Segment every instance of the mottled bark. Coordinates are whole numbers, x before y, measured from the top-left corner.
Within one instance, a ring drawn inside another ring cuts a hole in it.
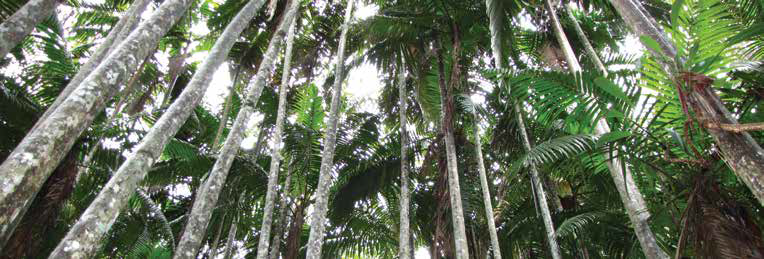
[[[481,141],[479,130],[478,116],[476,110],[473,109],[473,116],[475,119],[474,140],[476,148],[476,158],[480,179],[484,205],[491,243],[491,247],[493,251],[494,258],[501,259],[501,254],[497,231],[495,226],[493,209],[487,178],[483,157]]]
[[[212,76],[219,66],[223,62],[238,36],[246,27],[256,11],[262,5],[262,1],[253,1],[243,8],[226,28],[211,50],[209,55],[200,66],[181,95],[160,118],[128,158],[121,166],[57,247],[49,258],[82,258],[92,256],[100,246],[100,242],[116,219],[122,209],[126,205],[128,197],[136,190],[138,184],[145,176],[147,172],[157,159],[167,143],[171,139],[191,113],[199,102],[207,89]],[[120,49],[135,41],[130,39],[137,35],[149,35],[165,31],[154,29],[155,23],[164,24],[167,19],[173,21],[183,14],[190,1],[186,0],[165,2],[155,15],[129,36],[125,43],[120,45]],[[86,80],[84,84],[76,90],[73,96],[83,88],[89,88],[90,80]],[[56,113],[65,108],[65,102],[50,118],[56,120]],[[105,66],[101,65],[92,75],[96,75]],[[119,51],[109,57],[119,56]]]
[[[573,12],[571,7],[572,3],[569,4],[564,6],[563,10],[564,9],[568,17],[572,22],[577,35],[584,45],[586,53],[590,60],[594,63],[596,67],[606,75],[607,75],[607,70],[605,66],[602,62],[594,48],[580,25]]]
[[[352,17],[353,5],[356,0],[348,0],[340,35],[338,50],[336,56],[335,75],[335,79],[332,91],[332,97],[325,135],[323,143],[324,144],[317,188],[315,192],[315,200],[311,217],[311,226],[307,248],[306,259],[321,259],[321,251],[326,225],[326,217],[328,206],[329,191],[334,154],[335,152],[337,127],[339,119],[339,109],[342,90],[344,67],[344,55],[349,25]]]
[[[294,164],[294,162],[288,164],[287,174],[285,178],[285,185],[282,191],[281,189],[282,196],[279,202],[278,212],[277,212],[279,216],[278,221],[274,229],[274,233],[273,238],[271,242],[272,243],[269,255],[269,259],[278,259],[279,257],[281,241],[284,235],[282,232],[287,225],[286,219],[289,209],[287,206],[287,199],[289,198],[289,194],[291,186],[291,180]]]
[[[634,229],[643,251],[648,258],[668,258],[668,255],[660,248],[648,222],[650,215],[642,194],[636,185],[631,172],[627,167],[623,167],[616,149],[605,153],[606,163]],[[559,20],[551,5],[550,0],[546,0],[546,5],[552,19],[557,40],[562,49],[568,63],[568,67],[571,73],[578,74],[582,71],[579,63],[559,22]],[[606,69],[600,60],[571,11],[567,6],[566,13],[573,22],[579,37],[584,43],[587,53],[604,75],[608,73]],[[609,126],[603,117],[596,122],[595,129],[595,134],[600,136],[610,132]]]
[[[118,22],[117,22],[103,41],[88,59],[86,63],[82,66],[55,100],[46,110],[37,123],[34,128],[35,128],[54,111],[58,108],[61,104],[84,80],[88,76],[100,65],[109,54],[113,53],[116,48],[133,30],[140,20],[141,15],[151,1],[147,0],[136,0]],[[142,71],[140,68],[135,71]]]
[[[53,112],[28,134],[0,166],[0,241],[4,243],[23,215],[36,194],[66,153],[70,150],[74,142],[81,133],[92,121],[116,92],[120,82],[133,73],[139,64],[150,52],[159,39],[184,12],[190,0],[167,1],[149,20],[145,22],[109,55],[95,71]]]
[[[492,251],[495,259],[501,259],[501,254],[497,231],[495,225],[495,217],[493,213],[493,209],[483,158],[481,142],[479,134],[479,126],[477,112],[473,108],[473,115],[475,119],[475,144],[477,149],[476,158],[478,163],[483,199],[486,215],[486,221],[488,225]],[[504,69],[502,54],[501,39],[503,13],[501,9],[499,0],[486,0],[485,2],[487,15],[489,19],[491,38],[491,46],[494,63],[497,69]],[[525,127],[525,124],[519,124],[520,127]]]
[[[444,142],[446,151],[446,168],[447,174],[449,199],[451,206],[451,212],[454,242],[455,242],[455,258],[460,259],[470,259],[465,226],[458,171],[458,166],[453,128],[454,102],[453,92],[460,76],[460,68],[459,64],[460,52],[460,42],[458,32],[452,31],[453,42],[452,53],[452,63],[451,78],[447,85],[445,77],[442,49],[438,41],[437,55],[438,68],[438,82],[440,90],[441,110],[441,127],[444,138]]]
[[[552,258],[555,259],[560,259],[562,258],[556,238],[556,231],[551,216],[547,200],[545,191],[535,164],[529,165],[531,180],[540,212],[547,236],[547,240]],[[532,148],[529,136],[524,126],[519,128],[523,144],[526,151],[530,151]],[[516,104],[515,103],[514,108],[517,115],[518,125],[524,125],[524,117],[520,105]]]
[[[291,24],[288,31],[286,51],[285,51],[281,81],[279,89],[279,98],[276,122],[271,153],[271,161],[269,171],[268,182],[264,207],[262,225],[260,231],[256,259],[266,259],[269,251],[270,232],[273,218],[273,209],[277,192],[278,179],[278,175],[282,158],[281,151],[284,122],[286,115],[286,105],[287,89],[289,85],[291,65],[291,58],[295,27],[295,23],[288,20],[283,20],[287,23]],[[291,0],[291,6],[290,11],[295,10],[299,7],[299,1],[295,0]],[[291,16],[283,18],[291,20]]]
[[[35,26],[53,14],[61,1],[55,0],[30,0],[11,16],[0,24],[0,52],[0,59],[2,59],[28,35],[34,30]]]
[[[216,204],[221,190],[241,144],[245,128],[253,112],[265,85],[273,70],[274,62],[292,17],[296,12],[296,7],[292,7],[283,19],[276,32],[272,37],[255,77],[249,83],[244,101],[241,108],[207,179],[201,189],[192,209],[191,217],[187,223],[185,232],[173,258],[192,258],[200,246],[207,228],[212,209]],[[258,10],[263,4],[264,0],[256,0],[250,4],[254,4]]]
[[[402,259],[411,259],[410,255],[412,249],[410,245],[410,218],[409,214],[410,206],[409,171],[408,173],[408,145],[406,129],[407,122],[406,83],[405,65],[402,58],[397,72],[398,74],[399,106],[400,142],[401,147],[400,156],[401,165],[400,192],[400,201],[399,246],[398,256]]]
[[[754,139],[746,132],[733,132],[711,127],[706,129],[717,144],[726,162],[741,181],[746,184],[760,203],[764,206],[764,151]],[[653,20],[640,3],[629,0],[610,0],[614,7],[636,34],[649,37],[656,41],[662,49],[658,50],[647,49],[654,52],[659,51],[656,55],[662,55],[668,58],[658,60],[664,67],[676,85],[682,85],[679,79],[684,71],[677,70],[684,65],[675,63],[676,50],[658,24]],[[697,90],[691,91],[688,97],[688,103],[698,118],[712,124],[727,124],[738,125],[738,121],[723,104],[716,92],[711,89],[711,85],[701,87],[688,86]],[[684,62],[680,57],[679,62]]]

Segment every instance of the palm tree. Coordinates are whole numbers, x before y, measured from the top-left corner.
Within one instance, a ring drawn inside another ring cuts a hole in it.
[[[262,4],[262,1],[249,3],[228,26],[215,45],[199,71],[195,74],[181,96],[169,108],[138,146],[131,157],[121,165],[119,169],[63,240],[59,244],[51,255],[52,258],[63,258],[87,256],[94,253],[99,246],[99,241],[109,228],[127,201],[127,197],[135,191],[137,185],[145,176],[149,168],[153,165],[171,136],[180,128],[184,119],[188,117],[193,109],[200,100],[203,93],[209,85],[209,79],[223,61],[238,36],[246,27],[248,23]],[[155,14],[160,16],[165,13],[160,10]]]
[[[299,1],[293,1],[290,6],[287,13],[282,18],[277,30],[270,41],[268,48],[260,65],[257,73],[248,86],[246,101],[241,108],[225,142],[212,169],[207,180],[199,191],[200,193],[196,200],[182,238],[174,258],[190,258],[194,257],[202,241],[202,236],[206,231],[212,207],[217,203],[217,199],[243,138],[243,130],[254,110],[254,105],[258,100],[263,90],[266,78],[272,73],[275,59],[288,28],[297,12]],[[256,5],[258,9],[265,1],[258,1]],[[266,198],[273,195],[269,189],[270,195],[266,194]],[[254,16],[253,12],[248,18]],[[271,176],[269,176],[269,184]]]
[[[401,147],[400,155],[401,167],[401,181],[400,185],[401,190],[400,207],[400,232],[398,241],[399,243],[399,258],[407,259],[411,259],[412,248],[410,242],[411,237],[409,215],[410,201],[409,178],[407,153],[408,144],[406,130],[407,121],[406,118],[407,109],[406,100],[406,76],[402,59],[397,70],[398,75],[399,105],[399,127]]]
[[[143,23],[114,52],[99,67],[84,80],[84,84],[71,94],[78,98],[69,98],[35,129],[29,133],[0,166],[0,173],[2,177],[0,198],[0,222],[5,226],[0,234],[0,240],[5,242],[25,212],[37,192],[56,166],[71,148],[76,138],[90,123],[105,104],[114,94],[119,82],[126,78],[150,52],[159,39],[182,14],[190,2],[178,0],[165,3],[155,13],[152,17]]]
[[[689,92],[686,97],[679,91],[680,98],[686,99],[701,126],[709,132],[723,154],[725,162],[729,165],[740,180],[744,182],[757,198],[764,205],[764,151],[747,131],[761,129],[753,124],[754,128],[739,124],[722,102],[718,95],[711,90],[713,79],[702,74],[685,71],[687,66],[681,57],[676,60],[678,53],[675,47],[667,37],[664,32],[640,3],[629,0],[613,0],[611,3],[634,32],[650,44],[648,48],[655,56],[661,57],[660,62],[668,72],[674,85],[678,89],[685,87],[697,90],[684,90]],[[688,112],[688,120],[693,121]]]
[[[328,198],[328,191],[336,145],[336,138],[339,115],[340,98],[342,94],[342,86],[345,61],[344,56],[346,41],[349,27],[352,16],[353,6],[355,0],[348,0],[339,40],[339,44],[336,55],[336,61],[330,110],[324,139],[321,163],[318,184],[315,193],[314,209],[310,217],[311,221],[310,235],[308,240],[306,258],[309,259],[317,259],[321,258],[321,251],[322,241],[324,237]]]
[[[617,151],[607,153],[606,162],[611,175],[615,183],[630,219],[633,224],[643,250],[648,258],[668,258],[668,256],[659,246],[651,229],[647,221],[650,217],[649,211],[643,198],[633,179],[631,172],[627,167],[623,167],[621,162],[617,157]],[[552,24],[557,40],[563,51],[570,73],[576,75],[582,72],[581,67],[565,34],[562,29],[562,26],[552,5],[551,0],[545,0],[545,7],[548,12],[552,20]],[[596,121],[595,133],[599,135],[604,135],[610,133],[610,128],[606,120],[603,118]],[[589,55],[595,60],[599,59],[585,36],[580,38],[590,51]],[[604,70],[604,66],[599,66],[602,71],[606,76],[608,71]],[[581,32],[579,36],[584,35],[579,26],[576,30]],[[601,65],[601,62],[594,61],[595,63]],[[573,20],[574,26],[578,24]],[[568,14],[572,16],[569,10]]]
[[[266,196],[262,227],[261,226],[258,248],[257,259],[265,259],[268,255],[269,251],[270,231],[273,217],[272,213],[275,202],[276,190],[278,182],[278,173],[280,168],[282,139],[284,125],[284,121],[286,114],[286,96],[290,78],[291,54],[294,38],[295,22],[290,22],[289,31],[287,37],[287,45],[284,57],[284,64],[279,91],[278,109],[274,135],[274,140],[271,152],[271,161],[269,173],[268,190]],[[290,9],[296,9],[299,1],[293,0],[293,8]]]

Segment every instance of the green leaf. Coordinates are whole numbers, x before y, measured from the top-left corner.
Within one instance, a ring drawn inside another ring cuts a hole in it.
[[[597,146],[600,146],[626,138],[632,136],[631,132],[625,131],[615,131],[608,133],[601,136],[597,142]]]
[[[621,88],[608,79],[607,79],[603,77],[598,77],[594,79],[595,84],[608,93],[619,99],[620,99],[626,102],[629,102],[628,97],[622,90]]]
[[[684,0],[675,0],[675,1],[672,7],[671,18],[672,25],[675,30],[678,28],[679,22],[679,16],[683,6],[684,6]]]
[[[650,49],[655,53],[662,53],[659,43],[652,38],[646,35],[640,35],[640,40],[644,46]],[[661,56],[660,58],[666,58],[662,56]]]

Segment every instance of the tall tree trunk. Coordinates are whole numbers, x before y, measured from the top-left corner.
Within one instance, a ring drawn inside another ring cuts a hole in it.
[[[294,37],[295,23],[290,21],[286,21],[290,24],[288,32],[287,43],[283,64],[284,64],[279,91],[279,98],[276,123],[271,154],[271,161],[269,171],[268,182],[264,208],[262,225],[260,230],[257,254],[256,259],[266,259],[269,251],[270,232],[272,224],[273,209],[275,201],[276,190],[278,183],[280,164],[282,158],[281,151],[284,119],[286,115],[286,104],[287,90],[290,78],[291,62],[291,55]],[[296,9],[299,5],[299,0],[292,0],[292,9]]]
[[[405,66],[402,57],[398,69],[399,106],[400,138],[401,151],[400,155],[401,169],[400,188],[401,196],[400,201],[399,246],[399,251],[398,256],[402,259],[411,259],[410,255],[412,248],[410,245],[410,219],[409,221],[410,197],[408,163],[408,153],[407,151],[408,145],[406,129],[407,121],[406,83]]]
[[[149,20],[145,22],[109,55],[96,70],[92,72],[74,92],[53,112],[28,134],[0,166],[0,227],[0,243],[4,243],[14,229],[47,178],[73,145],[75,140],[103,108],[108,100],[116,93],[120,82],[127,78],[150,52],[159,39],[184,12],[191,0],[171,0],[162,5]]]
[[[491,246],[493,253],[495,259],[501,259],[501,255],[499,242],[497,232],[495,225],[493,209],[487,178],[482,152],[481,141],[479,130],[479,118],[476,110],[473,107],[473,116],[475,120],[474,134],[476,149],[476,156],[477,166],[478,166],[484,205],[491,243]]]
[[[307,248],[306,259],[321,259],[321,254],[322,242],[324,237],[326,216],[327,212],[330,180],[336,144],[336,135],[339,116],[340,97],[341,99],[344,68],[344,55],[349,25],[352,17],[353,5],[356,0],[348,0],[340,35],[338,50],[336,56],[335,75],[335,79],[332,91],[332,98],[325,136],[323,143],[322,159],[320,168],[318,185],[315,194],[314,210],[311,215],[311,226]]]
[[[295,211],[291,221],[291,225],[287,237],[285,251],[283,259],[297,259],[299,256],[299,251],[301,242],[302,232],[303,227],[305,218],[304,211],[308,202],[305,199],[306,196],[303,196],[303,198],[298,204],[295,209]]]
[[[221,114],[221,118],[220,123],[216,132],[216,134],[212,144],[217,149],[221,143],[220,142],[221,137],[222,139],[223,132],[227,124],[231,107],[233,101],[233,97],[236,93],[236,87],[241,70],[242,66],[241,64],[241,60],[239,60],[239,63],[236,68],[230,90],[224,104],[224,108]]]
[[[50,258],[79,258],[92,256],[100,246],[100,242],[115,220],[122,208],[126,205],[128,197],[136,190],[138,184],[145,176],[148,170],[158,158],[167,143],[174,135],[191,113],[202,97],[209,85],[210,79],[219,66],[225,59],[230,49],[241,32],[245,29],[249,22],[264,1],[251,1],[236,16],[226,28],[214,45],[208,56],[195,74],[181,95],[158,121],[136,148],[130,157],[125,161],[53,252]],[[177,10],[181,15],[188,5],[188,0],[166,2],[148,22],[160,23],[175,13],[164,10]],[[137,35],[155,34],[156,30],[149,30],[145,33],[138,33],[153,26],[141,26],[138,30],[130,35],[124,44],[120,44],[120,49],[134,42],[131,38]],[[92,81],[87,80],[77,91],[90,87]],[[195,256],[195,251],[179,250],[191,256]],[[106,66],[102,65],[89,78],[93,77]],[[56,112],[64,110],[66,103],[62,105]],[[120,50],[113,54],[109,57],[119,56]],[[49,119],[57,119],[55,112]]]
[[[552,258],[555,259],[560,259],[562,258],[556,238],[556,233],[549,208],[545,191],[535,164],[531,164],[529,168],[533,188],[546,232],[547,236],[547,240]],[[519,127],[524,147],[526,151],[530,151],[532,148],[529,135],[526,130],[524,122],[524,116],[520,105],[516,103],[514,106],[515,112],[517,116],[518,125],[523,125]]]
[[[57,7],[62,1],[56,0],[30,0],[11,16],[0,24],[0,52],[0,59],[2,59],[28,35],[34,30],[35,26],[47,18],[54,14]]]
[[[236,235],[238,227],[239,216],[237,214],[232,221],[227,238],[227,241],[224,255],[223,259],[228,259],[232,258],[234,247],[234,242]]]
[[[275,59],[292,18],[296,13],[298,4],[293,4],[290,10],[281,22],[271,40],[256,75],[247,88],[248,93],[220,152],[207,180],[199,191],[200,193],[192,208],[191,217],[188,221],[180,243],[174,255],[175,259],[186,258],[192,258],[200,246],[207,228],[212,209],[216,204],[221,190],[241,144],[245,127],[254,110],[266,82],[272,73]],[[263,6],[264,0],[256,0],[256,8]]]
[[[746,132],[735,132],[713,127],[706,126],[707,130],[717,144],[726,162],[742,182],[746,184],[760,203],[764,206],[764,151],[754,139]],[[657,42],[661,49],[657,50],[648,49],[661,52],[653,54],[669,57],[665,59],[658,59],[662,64],[676,85],[681,86],[679,79],[684,71],[677,70],[684,65],[675,63],[676,50],[657,23],[652,19],[640,3],[629,0],[610,0],[612,4],[631,28],[637,35],[650,37]],[[734,128],[740,126],[737,120],[727,109],[713,90],[711,85],[698,87],[692,86],[687,86],[698,90],[691,91],[688,97],[688,103],[699,119],[719,125],[725,124]]]
[[[213,238],[213,241],[207,254],[208,259],[209,258],[214,258],[217,254],[217,252],[218,246],[224,225],[224,221],[227,214],[225,212],[218,224],[218,227]]]
[[[278,212],[279,216],[277,224],[274,230],[274,234],[272,242],[272,246],[270,252],[269,259],[278,259],[280,250],[281,240],[284,235],[282,232],[283,228],[287,227],[286,221],[287,213],[289,210],[287,202],[291,186],[291,179],[293,170],[294,162],[290,162],[287,170],[287,174],[285,178],[285,185],[282,191],[282,197],[279,203]]]
[[[454,104],[454,98],[453,91],[455,91],[460,79],[460,55],[461,49],[458,29],[452,23],[452,65],[451,76],[447,85],[445,77],[442,45],[435,41],[439,45],[437,50],[438,64],[438,81],[440,89],[441,111],[441,124],[446,151],[446,167],[448,176],[449,198],[451,206],[451,210],[453,233],[455,244],[455,258],[460,259],[469,259],[469,248],[467,242],[458,171],[458,166],[453,128]]]
[[[54,111],[58,108],[61,104],[84,80],[91,73],[96,69],[109,54],[113,53],[116,48],[133,30],[140,20],[141,15],[151,1],[147,0],[136,0],[122,17],[115,25],[103,41],[88,59],[86,63],[82,66],[50,106],[46,110],[33,128],[35,128]],[[143,69],[139,67],[136,71],[140,71]],[[137,72],[134,74],[140,74]]]
[[[631,172],[627,167],[623,167],[617,153],[617,149],[605,154],[606,158],[606,164],[614,181],[627,213],[633,225],[636,235],[645,254],[648,258],[668,258],[668,255],[660,248],[650,227],[648,221],[650,214],[642,195],[633,179]],[[552,19],[554,31],[558,42],[562,49],[568,64],[568,67],[571,73],[576,74],[582,73],[581,67],[564,32],[550,0],[545,0],[545,5]],[[594,50],[570,11],[569,8],[564,8],[572,20],[581,40],[585,42],[586,47],[589,52],[588,55],[593,59],[599,60],[598,56]],[[600,136],[610,132],[609,126],[604,118],[598,120],[595,126],[595,133]],[[608,74],[603,64],[595,61],[604,74]]]

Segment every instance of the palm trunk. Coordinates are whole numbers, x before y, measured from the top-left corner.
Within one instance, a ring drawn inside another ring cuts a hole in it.
[[[332,91],[332,98],[325,136],[320,169],[318,185],[315,193],[315,197],[314,209],[311,215],[311,226],[307,248],[306,259],[321,259],[321,254],[322,242],[324,237],[326,216],[327,212],[329,191],[329,186],[336,144],[336,137],[339,114],[340,98],[342,93],[342,89],[344,66],[344,55],[348,31],[353,9],[354,0],[348,0],[341,31],[336,59],[335,74],[335,79]]]
[[[217,255],[217,250],[220,239],[221,236],[225,218],[227,213],[224,213],[219,223],[218,222],[218,227],[216,231],[214,236],[213,241],[207,254],[209,259],[210,258],[214,258],[215,255]]]
[[[79,70],[50,106],[46,110],[33,128],[35,128],[55,110],[84,80],[89,75],[93,72],[96,68],[110,53],[114,52],[115,47],[119,45],[129,34],[134,28],[140,20],[141,15],[151,1],[147,0],[136,0],[127,11],[111,30],[107,36],[92,55],[88,59],[88,60]],[[135,71],[141,71],[140,67]]]
[[[247,88],[248,93],[226,140],[211,171],[207,180],[199,191],[200,193],[192,208],[191,217],[188,221],[180,243],[173,257],[177,259],[184,258],[192,258],[200,246],[207,228],[212,209],[217,202],[218,197],[241,144],[245,127],[254,110],[265,84],[265,80],[271,76],[275,59],[292,17],[296,14],[297,4],[293,4],[289,11],[282,21],[271,40],[255,77]],[[263,5],[264,0],[256,0],[256,9]],[[250,15],[247,20],[251,19]],[[254,14],[254,10],[250,13]]]
[[[232,258],[232,254],[234,249],[234,242],[236,235],[238,226],[239,216],[234,216],[234,219],[232,220],[228,235],[227,240],[224,256],[223,259],[228,259]]]
[[[476,158],[480,179],[486,216],[493,253],[495,259],[501,259],[501,255],[497,231],[495,225],[493,209],[487,178],[482,152],[481,141],[479,130],[478,116],[476,111],[473,107],[473,114],[475,121],[474,135],[476,148]]]
[[[221,138],[224,130],[227,125],[229,115],[230,111],[232,105],[233,97],[236,93],[236,86],[241,70],[242,65],[238,64],[234,75],[232,84],[227,97],[224,104],[224,108],[221,114],[221,119],[215,137],[213,141],[213,147],[219,147]]]
[[[34,30],[35,26],[53,14],[54,14],[57,7],[62,1],[56,0],[30,0],[11,16],[0,24],[0,52],[0,59],[3,58],[27,36]]]
[[[408,164],[408,153],[407,151],[408,145],[406,129],[407,121],[406,83],[405,66],[402,58],[398,70],[399,105],[400,131],[400,138],[401,152],[400,156],[401,166],[401,180],[400,186],[401,190],[400,207],[399,246],[399,258],[404,259],[411,259],[410,255],[412,250],[410,243],[410,223],[409,219],[410,199]]]
[[[290,69],[291,55],[294,36],[295,23],[286,20],[291,24],[288,32],[287,41],[281,85],[279,89],[279,100],[277,113],[277,117],[273,139],[274,141],[271,152],[271,160],[269,172],[269,176],[264,208],[263,217],[258,246],[256,259],[266,259],[269,251],[270,232],[272,224],[273,209],[275,201],[276,190],[278,183],[278,176],[281,159],[281,150],[284,120],[286,115],[286,98],[290,77]],[[295,0],[291,0],[293,2],[293,9],[297,8],[299,1]]]
[[[643,197],[641,193],[633,179],[631,172],[627,166],[623,168],[616,149],[611,152],[606,152],[606,164],[614,181],[627,213],[633,225],[636,235],[645,254],[648,258],[668,258],[668,255],[660,248],[650,227],[648,221],[650,214]],[[581,73],[581,67],[563,31],[558,18],[552,7],[550,0],[546,0],[545,5],[553,21],[553,27],[558,41],[563,50],[565,56],[571,73],[576,74]],[[603,73],[607,76],[607,71],[585,35],[576,21],[569,8],[564,8],[574,23],[578,35],[584,43],[589,55],[595,62]],[[610,129],[606,120],[603,118],[598,120],[595,126],[595,134],[602,135],[609,133]]]
[[[278,259],[282,237],[284,236],[282,232],[287,225],[286,219],[288,210],[287,203],[291,186],[291,179],[293,170],[294,162],[290,162],[287,170],[287,174],[285,180],[285,185],[282,191],[282,197],[279,203],[278,212],[279,216],[277,224],[274,230],[274,234],[272,242],[272,245],[269,257],[271,259]]]
[[[545,191],[535,164],[531,164],[529,169],[532,183],[538,205],[547,235],[547,240],[551,254],[553,259],[562,259],[558,244],[556,240],[556,233],[549,208]],[[516,103],[514,106],[515,111],[517,115],[518,125],[523,125],[519,128],[522,140],[526,151],[530,151],[532,148],[529,136],[524,125],[524,117],[520,105]]]
[[[707,130],[717,144],[726,162],[742,182],[746,184],[760,203],[764,206],[764,151],[754,139],[746,132],[737,132],[729,131],[715,127],[706,126]],[[659,43],[661,53],[654,53],[658,55],[664,55],[669,58],[663,60],[659,59],[676,85],[681,85],[679,78],[682,71],[678,71],[677,67],[685,67],[681,64],[676,64],[673,59],[676,55],[676,50],[657,23],[647,13],[640,3],[628,0],[610,0],[613,5],[633,31],[640,36],[647,36]],[[688,103],[699,119],[719,125],[724,124],[734,128],[740,126],[737,120],[727,109],[721,101],[718,95],[708,86],[699,87],[689,86],[699,90],[691,91],[688,97]]]
[[[219,66],[225,59],[229,50],[264,1],[252,1],[245,6],[230,23],[215,44],[210,53],[193,77],[181,96],[170,106],[168,110],[156,123],[147,135],[136,148],[132,155],[124,162],[77,222],[55,249],[49,258],[78,258],[92,256],[100,246],[100,242],[115,220],[122,208],[126,205],[128,197],[136,190],[138,184],[145,176],[148,170],[158,158],[167,142],[173,137],[201,99],[208,86],[212,76]],[[167,19],[171,15],[163,9],[177,10],[181,15],[190,1],[182,0],[166,2],[148,22],[160,22]],[[119,46],[124,47],[134,42],[134,36],[157,33],[151,30],[145,33],[138,33],[148,26],[142,26],[128,37],[125,43]],[[76,89],[90,88],[92,80],[86,80],[87,83]],[[195,251],[184,250],[179,247],[184,254],[195,256]],[[97,75],[100,70],[106,66],[102,65],[92,75]],[[119,56],[120,50],[113,54],[109,57]],[[66,103],[56,111],[64,110]],[[197,200],[203,199],[205,192],[200,196]],[[57,119],[54,113],[50,119]]]
[[[116,93],[120,82],[127,78],[150,52],[159,39],[184,12],[191,0],[173,0],[165,3],[149,20],[145,22],[121,44],[102,63],[64,102],[25,137],[12,153],[0,166],[0,218],[0,243],[4,243],[16,226],[36,194],[66,153],[70,150],[77,138],[103,108],[108,100]]]
[[[438,60],[438,81],[440,89],[441,109],[441,124],[446,150],[446,167],[448,175],[449,198],[450,198],[453,233],[455,244],[455,258],[460,259],[469,259],[469,248],[467,242],[458,171],[456,151],[453,128],[454,102],[453,98],[454,85],[458,83],[460,75],[459,70],[460,41],[454,25],[452,34],[453,38],[452,59],[452,66],[450,82],[446,85],[442,51],[442,47],[438,46],[437,52]]]

